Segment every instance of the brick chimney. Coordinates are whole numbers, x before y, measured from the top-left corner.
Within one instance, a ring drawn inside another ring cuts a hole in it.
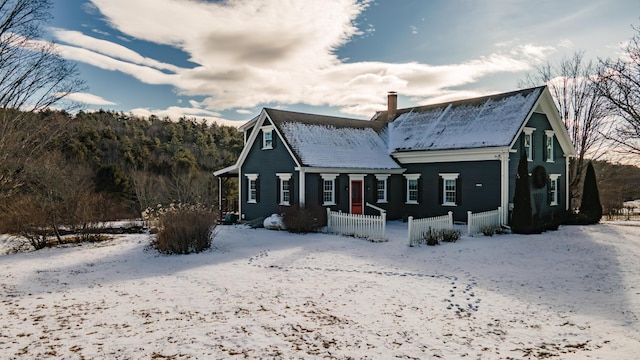
[[[387,122],[390,122],[394,120],[396,116],[397,110],[397,93],[394,91],[389,91],[388,94],[388,105],[387,118]]]

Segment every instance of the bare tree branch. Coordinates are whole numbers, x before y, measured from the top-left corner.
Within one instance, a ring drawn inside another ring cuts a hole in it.
[[[604,99],[598,92],[594,81],[597,70],[592,61],[585,62],[583,52],[579,51],[568,58],[564,57],[556,64],[547,63],[536,68],[535,72],[527,75],[524,81],[519,82],[521,86],[538,86],[543,83],[547,85],[553,97],[562,119],[569,133],[577,153],[576,158],[572,160],[570,171],[570,195],[572,199],[577,199],[580,195],[583,173],[586,167],[585,157],[596,159],[600,158],[604,153],[606,121],[611,112]]]
[[[64,130],[58,119],[51,119],[57,113],[47,110],[56,105],[61,104],[62,99],[71,93],[83,89],[83,82],[79,80],[76,66],[59,56],[56,45],[41,39],[42,26],[50,17],[51,0],[0,0],[0,197],[6,196],[10,190],[21,186],[19,174],[25,163],[44,150]]]
[[[610,108],[614,111],[617,118],[613,125],[613,131],[606,137],[629,154],[640,155],[640,27],[634,27],[636,33],[626,48],[626,56],[616,60],[601,60],[601,67],[598,73],[599,79],[597,88],[600,95],[607,99]]]

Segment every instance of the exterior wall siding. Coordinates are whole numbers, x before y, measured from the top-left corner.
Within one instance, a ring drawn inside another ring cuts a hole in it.
[[[401,204],[394,202],[399,208],[403,218],[410,216],[420,218],[444,215],[452,210],[455,221],[467,221],[467,211],[477,212],[497,209],[500,205],[500,160],[490,161],[455,162],[422,164],[407,164],[405,174],[420,174],[419,187],[419,204],[406,204],[406,188],[404,176],[400,175],[398,180],[402,182],[398,188],[402,189],[397,199],[401,199]],[[455,206],[443,205],[440,184],[440,173],[459,173],[458,192]]]
[[[291,173],[292,175],[290,182],[291,186],[290,197],[291,195],[290,204],[298,202],[299,173],[294,170],[296,165],[294,161],[284,145],[274,130],[273,135],[273,149],[266,150],[262,150],[262,130],[255,129],[252,131],[259,131],[258,135],[240,171],[241,201],[242,205],[241,209],[243,218],[247,220],[268,216],[274,213],[279,213],[281,207],[278,202],[279,192],[279,178],[275,175],[278,173]],[[259,184],[258,199],[258,203],[248,203],[247,198],[248,180],[244,174],[259,174],[258,180]]]
[[[554,146],[553,162],[547,162],[544,155],[545,141],[545,130],[553,130],[546,115],[541,113],[533,113],[526,125],[528,127],[535,128],[533,139],[533,161],[528,162],[528,166],[529,174],[531,174],[535,167],[540,166],[544,167],[548,176],[550,174],[560,174],[558,181],[558,204],[553,206],[549,204],[548,183],[542,188],[535,188],[531,183],[532,205],[533,214],[543,218],[548,217],[557,212],[563,212],[566,207],[566,194],[568,189],[566,187],[566,159],[558,141],[556,136],[554,136]],[[520,157],[523,153],[522,142],[524,137],[521,135],[515,143],[509,157],[509,197],[510,201],[509,212],[509,217],[511,214],[512,206],[515,193],[515,184],[517,176],[517,170]]]

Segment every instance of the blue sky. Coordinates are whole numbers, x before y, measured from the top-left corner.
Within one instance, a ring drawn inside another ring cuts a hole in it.
[[[83,110],[110,109],[145,116],[152,114],[177,118],[184,116],[236,125],[254,116],[264,107],[368,119],[374,112],[385,108],[387,91],[398,91],[400,108],[516,89],[518,81],[536,66],[583,49],[588,59],[620,57],[622,45],[634,35],[631,25],[640,26],[640,0],[517,0],[511,1],[447,0],[237,0],[217,1],[173,0],[53,0],[53,17],[47,29],[47,38],[59,44],[62,56],[76,63],[87,86],[86,92],[71,95],[73,99],[81,102]]]

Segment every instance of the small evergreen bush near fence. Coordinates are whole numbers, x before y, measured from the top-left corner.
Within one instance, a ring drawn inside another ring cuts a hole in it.
[[[212,240],[212,234],[217,220],[215,212],[201,205],[187,205],[183,204],[173,205],[158,212],[156,221],[157,225],[157,232],[151,241],[151,246],[161,253],[168,254],[182,254],[197,253],[210,248]]]
[[[433,246],[438,245],[442,242],[455,242],[460,239],[461,233],[459,230],[449,229],[437,230],[429,228],[427,232],[423,233],[423,238],[421,242],[429,246]]]
[[[309,204],[302,206],[298,204],[292,204],[291,206],[283,207],[282,212],[282,218],[287,231],[294,233],[301,233],[316,232],[326,225],[327,221],[327,216],[325,208],[317,205]]]

